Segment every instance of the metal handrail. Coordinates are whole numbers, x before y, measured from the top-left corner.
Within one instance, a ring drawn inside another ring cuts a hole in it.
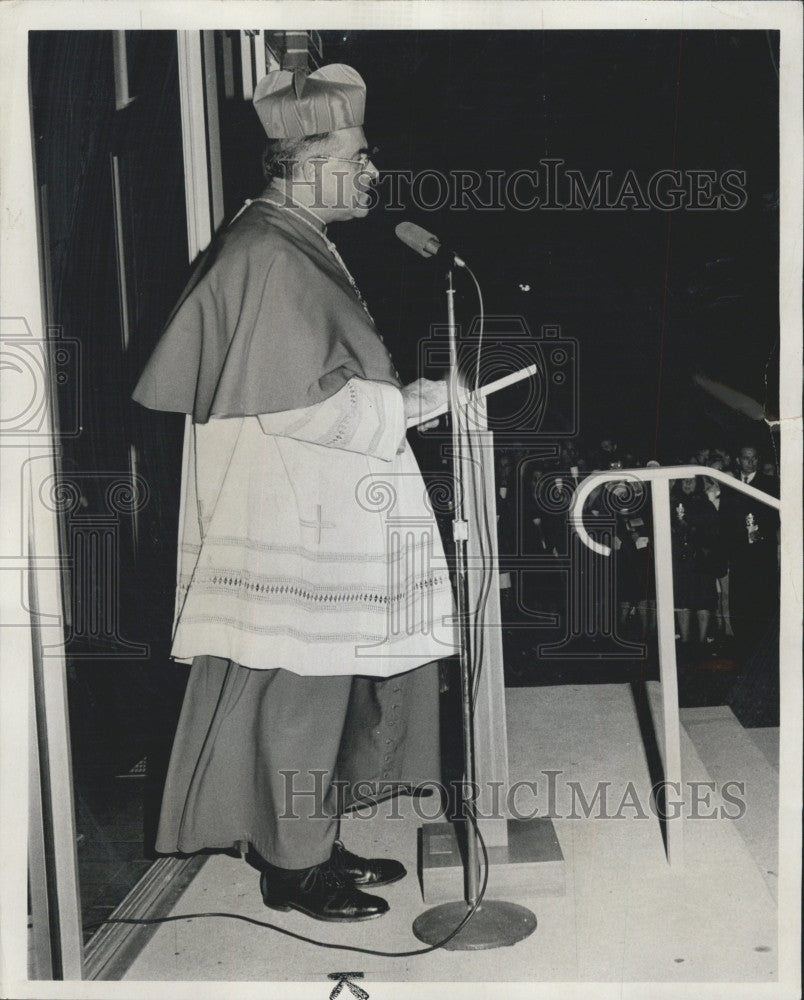
[[[598,485],[607,482],[635,479],[642,482],[670,481],[698,476],[705,476],[723,483],[776,509],[780,509],[780,500],[745,483],[730,474],[717,469],[696,465],[685,465],[630,469],[596,471],[590,474],[576,490],[570,510],[571,521],[581,540],[591,549],[601,555],[610,555],[611,547],[596,541],[588,533],[583,523],[583,508],[589,496]]]
[[[570,512],[570,519],[581,540],[591,549],[601,555],[611,555],[611,547],[593,539],[583,525],[583,508],[593,489],[606,482],[638,481],[652,483],[652,502],[654,545],[657,556],[654,561],[656,594],[658,642],[663,724],[663,758],[665,785],[681,795],[681,771],[680,726],[674,616],[673,571],[671,553],[670,481],[704,475],[723,483],[776,509],[780,508],[779,500],[721,471],[697,465],[678,466],[623,470],[612,469],[591,473],[576,490]],[[673,866],[683,860],[683,817],[680,810],[666,818],[666,845],[668,862]]]

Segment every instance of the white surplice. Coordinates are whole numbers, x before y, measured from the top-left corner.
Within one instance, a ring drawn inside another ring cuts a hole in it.
[[[305,675],[359,674],[386,677],[455,653],[452,594],[442,544],[418,464],[406,441],[402,392],[390,384],[353,378],[338,393],[312,407],[256,416],[218,418],[201,425],[188,422],[184,451],[178,575],[172,656],[184,662],[203,654],[221,656],[254,669],[281,668]]]

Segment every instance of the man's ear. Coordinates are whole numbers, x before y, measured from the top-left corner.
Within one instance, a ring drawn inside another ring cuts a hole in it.
[[[297,182],[301,182],[311,190],[317,194],[320,190],[321,180],[321,173],[325,162],[325,158],[316,159],[314,153],[311,158],[305,159],[302,163],[297,165]]]
[[[294,170],[298,179],[308,182],[314,180],[316,167],[313,161],[309,158],[295,164],[294,165]]]

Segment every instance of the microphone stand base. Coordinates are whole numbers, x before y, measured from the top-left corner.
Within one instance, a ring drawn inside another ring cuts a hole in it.
[[[511,946],[524,939],[534,932],[538,923],[535,915],[526,907],[511,902],[483,899],[474,914],[455,937],[442,946],[446,950],[472,951]],[[439,905],[424,912],[413,923],[413,933],[420,941],[434,946],[456,928],[471,908],[464,900]]]

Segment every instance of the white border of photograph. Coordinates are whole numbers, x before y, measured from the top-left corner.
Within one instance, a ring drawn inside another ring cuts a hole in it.
[[[496,30],[609,29],[711,29],[780,31],[780,258],[781,381],[780,385],[782,542],[781,603],[781,745],[780,762],[779,981],[772,983],[366,983],[372,999],[450,996],[528,998],[708,998],[800,997],[800,953],[802,681],[801,665],[802,563],[801,502],[802,458],[801,386],[802,350],[802,6],[796,2],[507,2],[458,2],[387,0],[295,2],[183,2],[92,2],[25,0],[0,6],[0,316],[24,316],[41,329],[41,290],[36,279],[38,254],[32,167],[27,55],[29,30],[266,29],[492,29]],[[326,983],[162,982],[28,982],[26,931],[27,728],[26,629],[3,628],[0,668],[0,811],[2,815],[0,993],[3,997],[158,998],[325,998],[330,992]],[[19,498],[2,490],[2,555],[22,550],[11,532],[20,531]],[[19,476],[0,441],[0,474]],[[333,967],[354,968],[355,957],[326,958]]]

